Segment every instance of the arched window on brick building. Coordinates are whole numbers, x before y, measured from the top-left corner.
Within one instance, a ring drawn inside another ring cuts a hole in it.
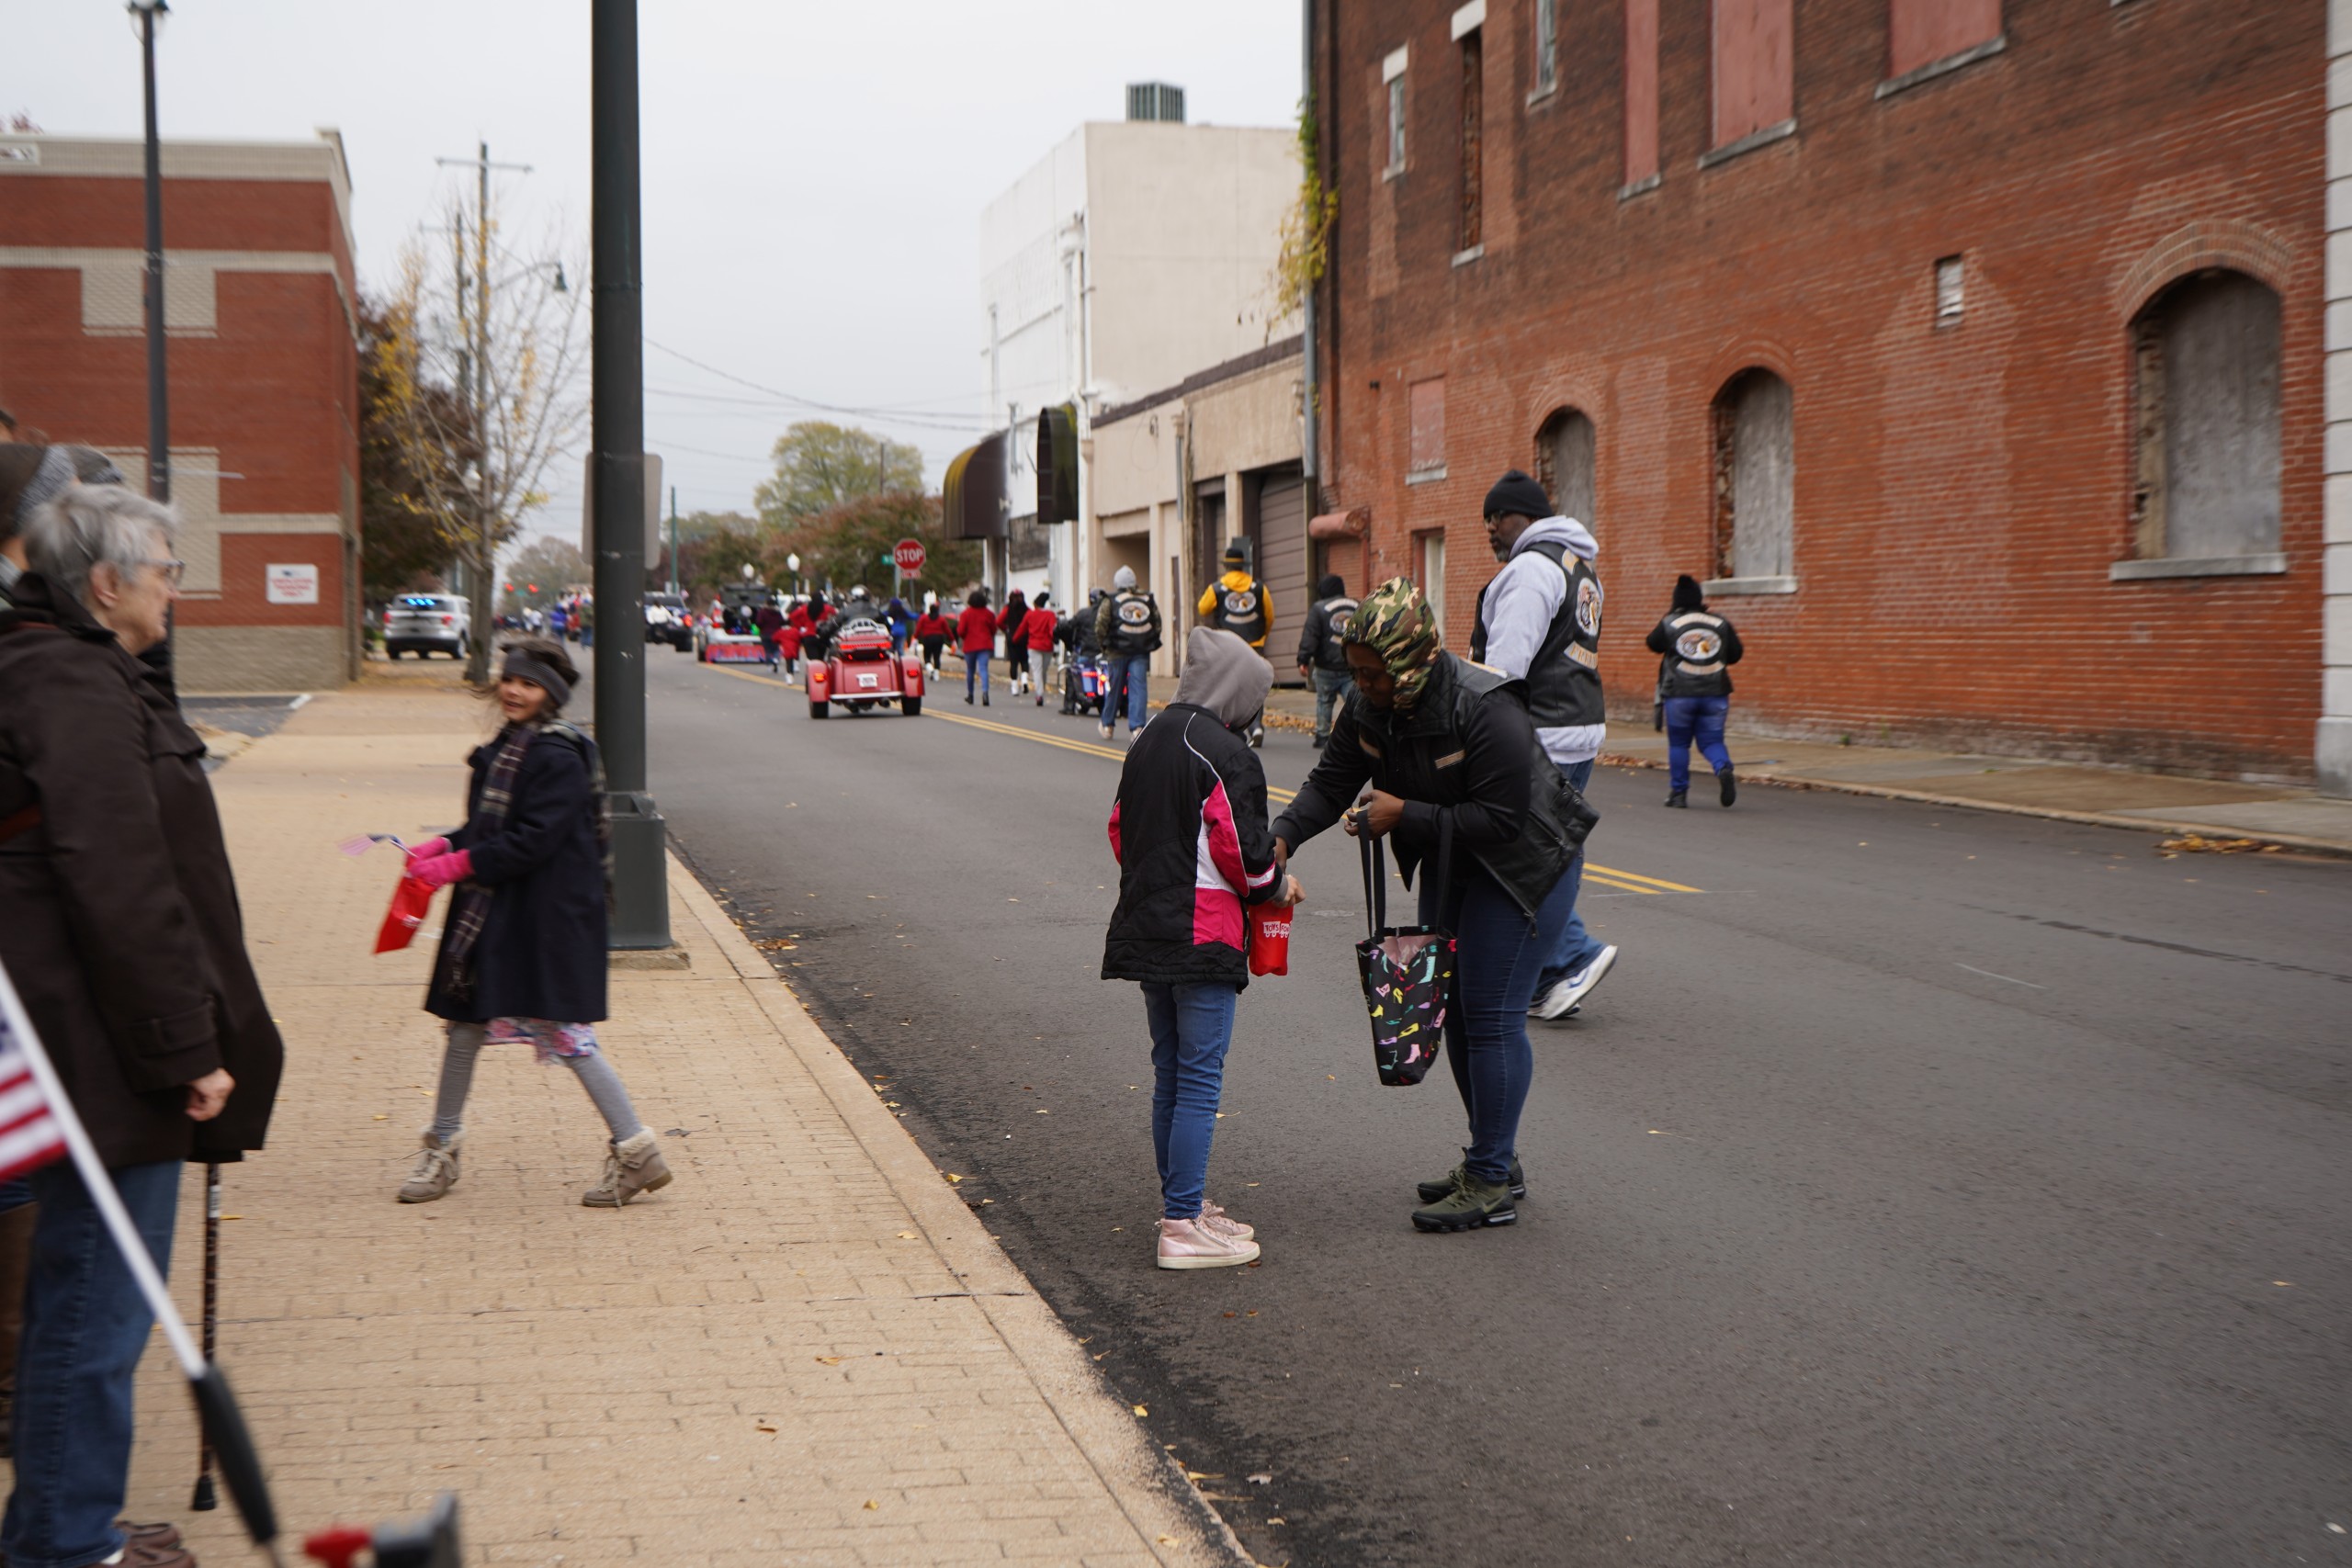
[[[2153,300],[2134,321],[2136,481],[2133,493],[2133,554],[2144,560],[2233,561],[2245,570],[2279,570],[2284,564],[2247,559],[2274,556],[2280,547],[2280,299],[2252,276],[2211,269],[2181,280]]]
[[[1770,370],[1755,367],[1736,376],[1719,393],[1713,407],[1715,537],[1722,577],[1741,580],[1793,580],[1793,400],[1790,385]]]
[[[1591,420],[1578,410],[1564,409],[1554,412],[1539,431],[1536,441],[1535,475],[1561,513],[1594,528],[1596,522],[1595,432]]]

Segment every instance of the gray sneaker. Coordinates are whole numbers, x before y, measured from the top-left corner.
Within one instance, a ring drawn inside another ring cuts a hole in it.
[[[439,1200],[455,1185],[460,1175],[459,1160],[463,1140],[462,1131],[444,1140],[428,1131],[422,1135],[421,1145],[410,1175],[398,1192],[398,1201],[404,1203],[420,1203]]]
[[[642,1129],[628,1139],[609,1145],[604,1173],[598,1184],[582,1193],[582,1205],[619,1208],[640,1192],[656,1190],[674,1179],[657,1146],[655,1137],[650,1129]]]

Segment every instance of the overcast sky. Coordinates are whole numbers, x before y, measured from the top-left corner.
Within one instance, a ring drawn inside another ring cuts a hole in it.
[[[1190,0],[1180,6],[1034,0],[656,0],[640,7],[649,448],[663,454],[683,510],[746,508],[775,436],[799,413],[676,356],[818,402],[894,411],[852,421],[922,446],[933,487],[948,457],[980,433],[981,368],[975,234],[980,208],[1083,120],[1121,118],[1126,82],[1159,78],[1185,87],[1193,122],[1287,124],[1299,97],[1298,6],[1291,0]],[[164,136],[301,140],[322,125],[341,129],[351,164],[362,285],[384,286],[401,246],[467,175],[435,167],[435,157],[466,157],[486,138],[493,160],[532,164],[530,175],[501,174],[494,194],[507,234],[520,242],[561,224],[584,255],[590,207],[588,23],[580,0],[175,0],[159,45],[160,114]],[[141,133],[139,47],[120,0],[0,0],[0,116],[23,111],[53,135]],[[579,463],[560,465],[556,499],[532,526],[577,536]]]

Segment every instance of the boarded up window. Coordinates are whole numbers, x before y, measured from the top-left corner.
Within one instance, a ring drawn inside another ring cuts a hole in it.
[[[1445,536],[1441,530],[1417,536],[1419,545],[1419,580],[1418,584],[1429,604],[1442,637],[1445,631]]]
[[[2001,0],[1889,0],[1889,76],[1898,76],[1993,39],[2001,32]]]
[[[1408,389],[1409,424],[1408,471],[1419,473],[1441,470],[1445,467],[1445,411],[1444,378],[1441,377],[1412,383]]]
[[[1630,186],[1658,174],[1658,0],[1625,0],[1624,109],[1624,181]]]
[[[1553,90],[1556,85],[1557,20],[1556,0],[1535,0],[1533,10],[1535,58],[1534,62],[1535,91],[1540,94]]]
[[[1719,147],[1792,117],[1792,0],[1713,0],[1713,144]]]
[[[1482,243],[1483,135],[1483,29],[1470,30],[1459,41],[1461,55],[1460,157],[1460,212],[1457,251],[1467,251]]]
[[[1536,473],[1559,513],[1591,526],[1595,524],[1595,440],[1592,421],[1577,410],[1561,410],[1551,416],[1537,437]]]
[[[2135,547],[2141,558],[2212,558],[2270,553],[2278,550],[2280,513],[2279,364],[2280,304],[2276,292],[2243,274],[2214,271],[2189,279],[2166,291],[2135,323],[2140,480],[2135,491]]]
[[[1737,376],[1719,396],[1714,409],[1717,535],[1722,573],[1736,578],[1792,576],[1793,495],[1792,394],[1786,381],[1760,367]]]

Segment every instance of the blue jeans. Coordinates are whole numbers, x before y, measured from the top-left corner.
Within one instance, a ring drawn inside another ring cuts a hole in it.
[[[1729,698],[1721,696],[1668,697],[1664,714],[1668,741],[1669,788],[1678,794],[1688,790],[1690,778],[1690,754],[1693,739],[1717,774],[1733,766],[1724,739]]]
[[[32,1174],[29,1183],[40,1207],[28,1282],[13,1426],[16,1484],[0,1528],[0,1550],[12,1568],[84,1568],[114,1554],[127,1540],[112,1524],[124,1506],[133,1438],[133,1377],[154,1320],[73,1167],[59,1162]],[[182,1162],[174,1160],[118,1168],[110,1172],[124,1205],[161,1270],[168,1270]]]
[[[1335,712],[1352,681],[1349,671],[1329,670],[1317,665],[1311,671],[1316,698],[1314,736],[1317,740],[1328,739],[1333,727]]]
[[[1532,1054],[1525,1020],[1545,954],[1555,950],[1577,896],[1572,875],[1564,873],[1531,922],[1514,899],[1482,870],[1475,867],[1458,868],[1441,908],[1438,891],[1424,881],[1419,904],[1421,921],[1453,930],[1458,943],[1456,985],[1444,1026],[1449,1063],[1468,1117],[1470,1143],[1464,1151],[1470,1172],[1489,1182],[1503,1181],[1514,1155],[1516,1134],[1532,1077]]]
[[[1119,706],[1125,705],[1130,733],[1144,727],[1148,717],[1148,684],[1149,660],[1148,654],[1110,654],[1104,659],[1109,675],[1109,697],[1103,709],[1102,728],[1114,728]]]
[[[979,693],[986,695],[989,692],[989,675],[991,654],[989,649],[967,650],[964,655],[966,665],[967,703],[973,695],[976,678]]]
[[[1538,980],[1536,994],[1541,995],[1564,979],[1581,972],[1598,956],[1605,945],[1589,934],[1575,905],[1579,893],[1586,857],[1580,848],[1564,878],[1570,889],[1569,917],[1553,954]],[[1563,767],[1561,771],[1580,795],[1587,789],[1594,766],[1593,759]]]
[[[1154,1146],[1163,1198],[1163,1215],[1171,1219],[1194,1219],[1200,1214],[1216,1116],[1221,1097],[1223,1066],[1235,1019],[1238,990],[1229,985],[1172,985],[1146,982],[1142,987],[1152,1045],[1155,1081],[1152,1106]]]

